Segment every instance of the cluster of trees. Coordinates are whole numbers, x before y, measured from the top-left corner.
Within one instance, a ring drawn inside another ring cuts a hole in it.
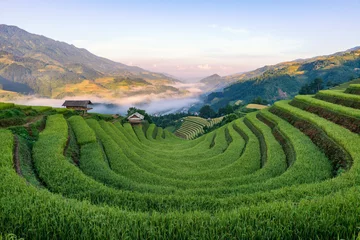
[[[212,109],[210,105],[204,105],[199,111],[199,116],[206,119],[211,118],[221,117],[222,116],[231,114],[235,112],[241,105],[237,105],[233,106],[229,104],[222,108],[219,108],[218,112],[216,112]]]
[[[210,105],[204,105],[199,111],[199,116],[206,119],[209,118],[213,118],[217,116],[217,113],[212,109]]]
[[[255,104],[268,105],[269,103],[267,100],[263,99],[259,96],[256,98],[255,98],[251,101],[249,102]]]
[[[199,117],[206,118],[214,118],[219,117],[233,113],[236,107],[232,106],[229,104],[222,108],[219,108],[219,111],[217,112],[214,111],[214,109],[212,109],[210,105],[204,105],[201,109],[200,107],[199,113]]]
[[[303,95],[310,94],[314,94],[323,89],[324,89],[324,83],[322,79],[320,78],[315,78],[313,81],[308,84],[303,85],[299,91],[299,94]]]
[[[303,85],[300,90],[299,93],[299,94],[304,95],[311,94],[315,94],[319,91],[324,89],[334,87],[339,85],[339,83],[335,83],[331,81],[328,81],[325,85],[322,78],[315,78],[313,81],[308,84]],[[352,80],[353,78],[349,79]]]
[[[240,117],[238,115],[234,113],[231,113],[227,115],[222,119],[222,121],[216,124],[211,127],[206,127],[208,126],[203,127],[204,131],[204,133],[207,133],[212,131],[222,126],[235,120]]]
[[[206,119],[208,118],[212,118],[224,116],[228,115],[233,114],[239,109],[241,108],[241,111],[245,111],[245,113],[249,111],[243,107],[245,106],[241,104],[237,105],[233,105],[227,104],[225,107],[219,108],[218,112],[215,112],[213,108],[209,105],[204,105],[199,111],[199,116]],[[263,99],[259,96],[250,101],[250,103],[265,105],[268,105],[269,103],[268,101]]]
[[[192,114],[182,112],[184,113],[178,113],[168,114],[160,116],[151,116],[152,121],[159,127],[165,128],[172,125],[176,125],[176,121],[184,117],[192,115]]]

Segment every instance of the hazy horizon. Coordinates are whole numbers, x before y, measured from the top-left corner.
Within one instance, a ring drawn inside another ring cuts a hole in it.
[[[170,74],[182,80],[197,80],[216,73],[222,76],[253,70],[260,67],[301,58],[307,58],[342,51],[359,45],[360,34],[353,25],[360,20],[358,12],[360,1],[339,2],[335,1],[304,1],[300,2],[278,1],[253,1],[249,2],[227,1],[124,1],[106,0],[101,2],[80,0],[75,3],[69,0],[52,2],[40,0],[29,1],[21,0],[4,0],[2,4],[3,10],[0,16],[0,23],[15,25],[30,32],[69,43],[81,48],[85,48],[96,55],[129,65],[137,66],[151,71]]]

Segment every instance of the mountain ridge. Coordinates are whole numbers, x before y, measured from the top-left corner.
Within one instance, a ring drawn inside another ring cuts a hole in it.
[[[299,59],[280,63],[273,65],[269,65],[244,73],[225,76],[217,81],[229,82],[227,86],[219,88],[213,91],[206,96],[204,103],[212,106],[216,109],[224,106],[230,102],[241,100],[248,102],[259,96],[271,102],[285,98],[295,96],[298,92],[301,86],[308,83],[318,77],[323,79],[325,84],[340,84],[355,78],[360,77],[360,47],[358,46],[344,51],[331,54],[304,59]]]
[[[344,51],[341,51],[326,55],[321,55],[313,57],[307,58],[303,58],[287,61],[282,62],[270,65],[265,65],[261,67],[257,68],[253,70],[239,73],[232,74],[220,77],[223,79],[222,80],[226,83],[222,83],[220,88],[218,89],[214,89],[214,90],[218,90],[221,88],[234,84],[238,81],[243,81],[251,79],[251,78],[259,76],[268,70],[269,70],[274,67],[280,66],[291,63],[301,63],[310,61],[314,61],[320,58],[325,58],[335,56],[340,56],[346,53],[348,53],[354,51],[360,50],[360,46],[356,46],[356,47],[351,48]],[[215,74],[211,75],[200,80],[199,82],[205,83],[206,82],[211,84],[212,83],[206,80],[210,78],[215,75],[219,75],[215,73]],[[221,83],[218,83],[211,87],[216,88],[216,85]]]
[[[165,88],[160,85],[171,85],[180,80],[159,73],[151,72],[136,66],[130,66],[107,59],[96,55],[83,48],[78,48],[71,44],[28,32],[16,26],[11,26],[0,23],[0,76],[7,83],[1,86],[7,90],[8,82],[12,82],[15,84],[25,84],[33,91],[26,91],[23,93],[28,93],[32,92],[44,97],[54,97],[53,92],[58,88],[66,84],[78,84],[85,80],[89,80],[93,81],[88,83],[100,85],[94,82],[96,79],[101,78],[113,77],[114,81],[108,81],[107,87],[115,91],[120,87],[125,91],[128,89],[140,89],[138,78],[140,78],[154,86],[151,90],[150,87],[148,93],[159,93],[163,91],[175,90],[175,88]],[[123,77],[124,81],[115,81],[116,78],[118,80]],[[143,89],[139,92],[143,92],[147,89]]]
[[[55,55],[51,55],[57,59],[56,63],[66,64],[73,63],[84,63],[84,60],[82,58],[88,59],[89,58],[94,57],[98,60],[104,61],[105,64],[111,64],[113,68],[119,67],[123,67],[125,69],[135,71],[146,71],[138,67],[130,66],[120,63],[101,57],[97,56],[84,48],[78,48],[71,44],[62,41],[54,40],[45,36],[36,34],[30,33],[16,26],[9,26],[4,24],[0,24],[0,43],[2,47],[2,50],[4,50],[15,55],[22,56],[27,56],[32,54],[32,50],[30,45],[36,46],[40,43],[43,44],[42,48],[34,50],[43,50],[43,48],[48,48],[53,47],[57,44],[60,45],[56,48],[62,48],[62,54],[65,54],[73,58],[79,56],[79,52],[81,57],[81,58],[71,59],[67,60],[60,59]],[[7,40],[13,40],[17,41],[17,46],[8,41],[9,46],[5,47],[3,42]],[[106,66],[103,69],[104,73],[112,73],[108,71],[110,66]],[[32,42],[25,43],[26,40]],[[56,52],[59,54],[60,52]]]

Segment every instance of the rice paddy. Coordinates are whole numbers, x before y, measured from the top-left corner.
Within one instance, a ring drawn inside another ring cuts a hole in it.
[[[211,126],[217,122],[195,117],[186,118],[180,132],[186,137],[181,138],[152,124],[136,126],[125,123],[84,118],[80,116],[71,116],[55,111],[46,117],[46,124],[27,151],[24,143],[19,146],[18,133],[6,128],[0,129],[0,236],[11,233],[26,239],[354,239],[358,239],[360,224],[360,116],[359,97],[355,87],[350,85],[351,91],[322,91],[315,96],[297,96],[293,100],[276,102],[273,106],[245,116],[197,138],[204,126]],[[17,105],[0,103],[0,111],[11,109]],[[26,152],[26,167],[20,159]],[[50,110],[46,108],[35,108],[40,112]],[[20,172],[26,168],[26,175]]]

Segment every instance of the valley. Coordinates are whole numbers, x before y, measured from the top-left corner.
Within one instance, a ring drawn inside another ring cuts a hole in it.
[[[52,239],[56,240],[101,239],[181,240],[296,239],[345,239],[360,240],[360,53],[358,23],[360,5],[359,1],[213,1],[146,1],[142,0],[44,1],[11,0],[1,1],[0,28],[0,240]]]
[[[297,237],[306,238],[311,237],[332,238],[339,235],[343,238],[353,238],[357,236],[356,224],[358,215],[357,201],[359,148],[360,116],[359,109],[360,97],[351,89],[360,89],[360,85],[352,84],[345,89],[321,91],[314,96],[298,95],[291,101],[278,101],[271,107],[247,115],[193,140],[184,140],[153,124],[131,125],[122,118],[115,118],[110,115],[90,114],[82,116],[71,110],[54,108],[21,106],[7,103],[0,103],[1,122],[3,127],[0,132],[3,142],[0,146],[1,189],[0,196],[1,206],[0,229],[27,238],[45,238],[49,236],[74,239],[108,236],[112,238],[130,237],[155,238],[188,238],[195,234],[201,238],[206,238],[214,231],[221,235],[252,237],[260,238],[265,234],[270,238],[292,238],[295,228]],[[204,124],[205,118],[187,118],[193,124]],[[228,229],[229,222],[237,226],[241,222],[241,227]],[[25,214],[21,219],[14,219],[20,212]],[[318,212],[326,209],[319,220]],[[338,228],[339,224],[355,227]],[[9,119],[23,121],[19,125]],[[50,229],[46,228],[50,224],[58,227]],[[169,231],[168,224],[173,226],[174,231]],[[269,222],[269,215],[277,220]],[[143,223],[134,227],[134,221]],[[74,221],[79,228],[72,228]],[[22,228],[13,228],[15,223]],[[8,117],[15,114],[19,117]],[[44,219],[44,215],[52,217]]]
[[[325,86],[334,86],[351,80],[360,77],[360,51],[358,47],[326,56],[321,56],[312,58],[286,62],[260,68],[253,71],[221,77],[215,74],[201,80],[197,83],[184,83],[168,74],[157,73],[145,70],[138,67],[129,66],[96,56],[84,49],[79,49],[74,46],[38,35],[32,34],[14,26],[0,25],[0,83],[2,90],[0,101],[16,101],[20,103],[26,102],[34,98],[67,99],[95,99],[102,104],[115,104],[124,109],[132,105],[139,107],[146,107],[162,101],[166,102],[174,99],[178,102],[184,102],[178,107],[166,107],[154,111],[149,107],[150,112],[160,114],[183,111],[197,112],[203,105],[208,104],[215,110],[237,102],[249,103],[258,96],[271,103],[283,99],[289,99],[298,93],[302,85],[306,84],[316,78],[321,78]]]

